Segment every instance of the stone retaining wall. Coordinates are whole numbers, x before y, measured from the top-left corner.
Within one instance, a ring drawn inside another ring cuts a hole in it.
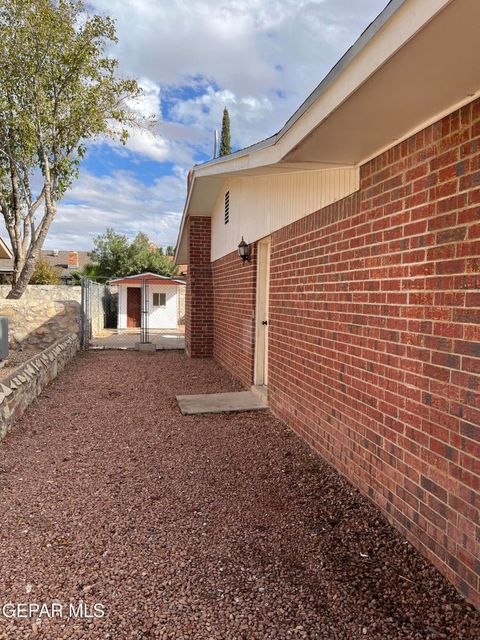
[[[32,358],[13,370],[11,374],[0,382],[0,440],[6,435],[15,422],[42,391],[65,367],[77,352],[79,344],[77,333],[69,333]]]
[[[4,299],[12,287],[5,285],[0,287],[0,315],[9,317],[9,339],[10,347],[14,349],[20,347],[45,348],[60,338],[72,332],[78,333],[80,328],[81,296],[81,287],[62,285],[29,285],[24,294],[19,300],[10,300]]]

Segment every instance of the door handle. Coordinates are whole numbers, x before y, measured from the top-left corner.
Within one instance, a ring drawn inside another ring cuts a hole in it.
[[[263,320],[262,323],[262,325],[266,326],[268,325],[268,321],[267,320]]]

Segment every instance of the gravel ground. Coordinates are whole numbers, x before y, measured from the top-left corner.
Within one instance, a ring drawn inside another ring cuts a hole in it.
[[[388,525],[379,512],[318,458],[297,437],[267,413],[206,416],[180,416],[174,394],[236,390],[240,387],[212,361],[189,361],[180,353],[103,352],[81,354],[32,406],[14,430],[0,446],[0,488],[2,519],[0,534],[0,599],[3,603],[32,603],[56,605],[55,617],[39,616],[12,620],[0,615],[0,638],[78,638],[119,640],[149,638],[242,640],[300,638],[332,640],[366,638],[397,640],[440,638],[455,640],[479,638],[480,616]],[[69,604],[85,603],[90,616],[96,603],[104,606],[104,617],[85,618],[67,617]]]

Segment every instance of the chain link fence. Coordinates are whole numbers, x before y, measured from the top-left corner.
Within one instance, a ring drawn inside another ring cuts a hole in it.
[[[93,348],[100,349],[135,349],[142,345],[151,345],[151,349],[184,349],[185,284],[180,280],[166,279],[164,283],[157,276],[145,277],[134,276],[128,278],[107,280],[82,278],[82,312],[81,343],[83,349]]]

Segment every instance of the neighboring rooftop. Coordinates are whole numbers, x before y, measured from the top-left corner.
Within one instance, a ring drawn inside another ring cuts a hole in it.
[[[89,252],[85,251],[51,250],[51,249],[41,251],[41,256],[51,265],[61,270],[61,276],[65,277],[75,271],[83,271],[86,265],[90,263]],[[4,276],[9,276],[13,271],[13,259],[5,256],[11,255],[9,247],[0,239],[0,274]],[[185,278],[188,268],[187,264],[180,264],[177,276],[173,277]],[[167,256],[169,261],[173,261],[173,256]]]
[[[75,271],[82,271],[85,266],[90,262],[87,251],[48,250],[41,250],[41,257],[47,261],[52,266],[59,268],[61,271],[61,276],[65,276]],[[0,260],[0,273],[7,275],[13,273],[13,259],[4,258]]]
[[[42,257],[53,266],[62,269],[62,276],[64,272],[70,273],[72,271],[82,271],[87,264],[91,262],[88,251],[68,251],[42,250],[41,252]],[[75,254],[78,258],[76,265],[74,260]]]

